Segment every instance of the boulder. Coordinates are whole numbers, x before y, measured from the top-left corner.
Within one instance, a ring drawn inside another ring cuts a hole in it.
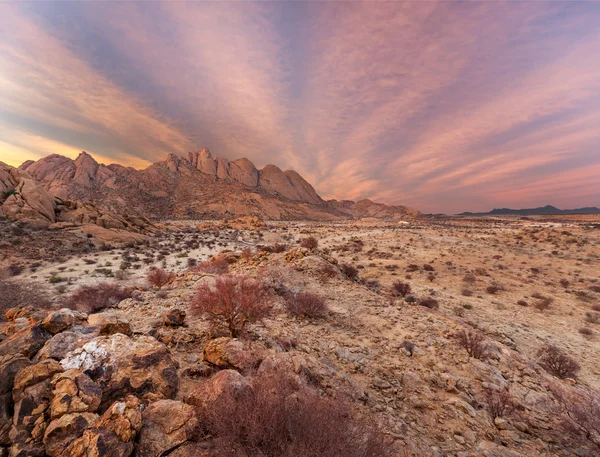
[[[247,392],[251,387],[247,379],[238,372],[234,370],[223,370],[218,372],[210,378],[203,382],[198,383],[185,398],[185,402],[197,408],[200,418],[206,412],[210,410],[222,400],[229,398],[235,398]]]
[[[142,415],[143,425],[139,433],[138,444],[136,452],[136,457],[154,457],[164,455],[192,438],[198,423],[193,407],[180,401],[168,400],[160,400],[146,407]]]
[[[0,445],[10,445],[9,433],[13,419],[14,404],[12,395],[12,391],[16,374],[24,368],[30,365],[29,359],[25,357],[17,355],[10,355],[3,357],[0,361]]]
[[[87,375],[76,369],[72,369],[56,375],[51,381],[52,391],[52,399],[50,405],[50,417],[54,419],[58,418],[65,414],[75,413],[94,412],[99,408],[101,401],[102,393],[102,389],[100,385],[92,381]]]
[[[266,349],[259,344],[245,343],[238,339],[226,337],[221,337],[209,341],[204,348],[204,360],[221,368],[230,368],[247,369],[259,364],[266,354]]]
[[[7,355],[22,355],[26,357],[31,358],[43,347],[45,343],[51,336],[40,324],[33,324],[20,330],[15,333],[1,342],[0,343],[0,357]]]
[[[63,415],[59,418],[52,421],[48,426],[45,432],[43,441],[46,453],[52,457],[58,457],[64,455],[65,449],[74,441],[82,436],[85,430],[91,426],[97,420],[99,416],[93,413],[72,413]]]
[[[55,207],[53,199],[43,186],[38,184],[25,172],[19,170],[17,173],[18,178],[18,182],[12,191],[13,193],[6,199],[2,205],[2,210],[5,215],[10,218],[19,220],[40,227],[47,227],[55,222]]]
[[[141,336],[134,339],[120,333],[109,336],[102,336],[94,339],[68,354],[60,363],[65,370],[76,368],[88,374],[92,380],[103,386],[102,404],[107,405],[129,394],[136,394],[146,401],[153,401],[173,398],[177,392],[179,381],[176,370],[176,366],[165,346],[154,338],[147,336]]]
[[[87,319],[87,315],[65,308],[51,313],[46,317],[42,323],[42,327],[50,333],[55,334],[62,332],[71,328],[76,322],[80,323],[86,319]]]
[[[131,326],[129,320],[121,316],[110,313],[99,313],[95,314],[91,314],[88,318],[88,323],[92,326],[98,327],[100,335],[111,335],[119,333],[124,335],[131,336],[132,334]]]
[[[99,419],[91,427],[84,431],[82,436],[70,443],[61,455],[65,457],[129,457],[133,451],[135,438],[142,426],[142,419],[139,400],[133,396],[128,396],[125,400],[113,403]]]
[[[48,358],[52,358],[56,360],[62,360],[70,352],[81,347],[86,343],[90,341],[99,335],[99,330],[95,327],[79,327],[75,326],[70,330],[59,333],[55,335],[47,341],[34,358],[35,362]]]

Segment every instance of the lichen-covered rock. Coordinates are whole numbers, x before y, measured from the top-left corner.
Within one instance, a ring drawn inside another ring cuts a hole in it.
[[[39,351],[33,359],[35,362],[48,358],[52,358],[59,361],[66,357],[69,352],[81,347],[86,343],[99,336],[99,330],[95,327],[82,327],[76,326],[70,330],[59,333],[51,337]]]
[[[143,425],[140,431],[136,453],[137,457],[152,457],[165,455],[171,450],[192,438],[198,423],[193,407],[182,402],[171,400],[160,400],[148,406],[143,413]]]
[[[58,418],[65,414],[73,413],[94,412],[99,408],[101,402],[102,390],[101,386],[90,379],[87,375],[76,369],[72,369],[58,374],[51,380],[52,392],[52,399],[50,405],[50,417],[54,419]]]
[[[247,369],[259,364],[262,359],[266,356],[266,349],[262,346],[258,344],[246,343],[234,338],[223,337],[211,340],[204,346],[204,359],[208,362],[221,368],[230,368]]]
[[[96,338],[70,353],[60,363],[65,370],[74,368],[82,371],[89,375],[92,380],[100,384],[103,390],[102,405],[107,405],[130,394],[134,394],[149,402],[161,399],[169,399],[174,397],[179,385],[179,381],[176,370],[176,366],[165,346],[154,338],[147,336],[138,337],[134,339],[119,333],[109,336],[102,336]]]
[[[56,334],[69,329],[74,325],[87,319],[87,315],[65,308],[51,313],[46,317],[42,323],[42,327],[52,334]]]
[[[65,457],[129,457],[133,451],[135,438],[142,426],[142,419],[139,400],[133,396],[128,396],[125,400],[113,403],[99,419],[91,427],[84,431],[82,436],[74,441],[60,454]]]
[[[13,393],[14,406],[13,425],[8,435],[12,445],[10,455],[37,455],[43,446],[42,441],[49,419],[48,411],[51,398],[51,380],[54,375],[62,371],[59,363],[52,359],[48,359],[20,370],[15,377]]]
[[[85,430],[93,424],[97,420],[99,416],[93,413],[72,413],[63,415],[59,418],[52,421],[48,426],[45,432],[43,441],[46,453],[52,457],[58,457],[64,455],[65,449],[74,441],[82,436]]]

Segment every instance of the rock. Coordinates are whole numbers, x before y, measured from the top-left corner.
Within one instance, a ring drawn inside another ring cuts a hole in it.
[[[71,413],[63,415],[59,418],[52,421],[48,426],[45,432],[43,442],[47,454],[52,457],[58,457],[64,455],[65,449],[74,441],[82,436],[85,430],[95,422],[99,416],[92,413]]]
[[[198,424],[193,407],[180,401],[166,400],[160,400],[146,407],[142,415],[143,425],[139,433],[138,444],[136,452],[136,457],[152,457],[164,455],[181,444],[191,439]]]
[[[109,336],[102,336],[96,338],[68,354],[60,363],[65,370],[76,368],[88,374],[92,380],[103,386],[102,404],[106,405],[129,394],[136,394],[146,401],[153,401],[173,398],[177,391],[179,384],[176,367],[166,347],[154,338],[147,336],[141,336],[134,339],[119,333]]]
[[[76,369],[72,369],[56,375],[51,381],[52,391],[52,399],[50,405],[50,417],[54,419],[58,418],[65,414],[73,413],[96,412],[100,405],[102,394],[102,389],[100,385],[92,381],[87,375]]]
[[[194,365],[185,369],[183,375],[190,377],[196,378],[201,377],[208,377],[212,375],[215,371],[213,367],[208,365],[204,363],[198,363]]]
[[[164,325],[169,326],[183,326],[185,321],[186,313],[184,310],[177,308],[172,308],[163,313],[162,317]]]
[[[40,447],[43,451],[42,440],[47,426],[49,417],[48,410],[51,398],[51,390],[50,385],[52,377],[63,370],[55,360],[49,359],[21,369],[15,377],[13,396],[14,403],[13,426],[10,431],[9,438],[12,443],[10,455],[19,455],[38,454]]]
[[[56,334],[71,328],[75,324],[76,318],[76,312],[66,308],[50,313],[42,323],[43,328],[52,334]],[[85,315],[81,313],[77,313],[77,320],[83,320]]]
[[[415,392],[419,390],[423,383],[421,376],[415,372],[407,371],[403,373],[402,382],[403,389],[405,393]]]
[[[13,189],[8,189],[13,193],[7,197],[2,206],[2,211],[7,217],[25,222],[42,228],[47,227],[55,222],[55,207],[53,199],[45,188],[33,180],[29,174],[21,170],[15,169],[0,162],[0,167],[3,173],[7,172],[5,167],[11,168],[9,172],[13,177],[16,182]]]
[[[4,357],[0,361],[0,445],[10,445],[9,433],[13,419],[14,404],[12,392],[14,381],[16,374],[24,368],[30,365],[29,359],[22,356],[13,356],[9,355]]]
[[[98,327],[100,335],[111,335],[119,333],[124,335],[131,336],[132,334],[131,326],[129,321],[123,317],[115,314],[107,313],[98,313],[96,314],[91,314],[88,318],[88,322],[90,325]]]
[[[73,327],[71,330],[62,332],[55,335],[46,342],[42,348],[33,359],[35,362],[48,358],[52,358],[56,360],[62,360],[70,352],[82,346],[99,335],[99,330],[95,327]]]
[[[226,369],[218,372],[206,381],[197,384],[190,393],[185,397],[185,402],[197,408],[200,417],[216,405],[220,400],[228,398],[236,398],[251,388],[247,379],[242,376],[238,371]]]
[[[18,331],[0,343],[0,357],[11,354],[14,355],[22,355],[28,358],[32,358],[43,346],[45,343],[51,336],[40,324],[33,324]]]
[[[85,430],[82,436],[71,443],[61,454],[65,457],[129,457],[133,451],[135,438],[142,425],[142,419],[139,400],[133,396],[128,396],[124,401],[114,402],[107,410],[89,429]]]
[[[266,352],[264,347],[256,344],[245,343],[235,338],[222,337],[211,340],[204,346],[204,359],[208,362],[221,368],[232,368],[246,369],[259,364]]]

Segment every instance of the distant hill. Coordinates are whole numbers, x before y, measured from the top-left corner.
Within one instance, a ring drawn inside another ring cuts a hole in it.
[[[481,216],[508,215],[530,216],[535,215],[561,215],[584,214],[600,214],[600,208],[596,207],[588,207],[573,209],[559,209],[551,205],[547,205],[543,207],[524,209],[495,208],[492,211],[480,213],[467,212],[461,213],[458,215],[471,216]]]

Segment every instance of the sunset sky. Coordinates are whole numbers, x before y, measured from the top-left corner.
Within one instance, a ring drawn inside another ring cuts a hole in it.
[[[172,152],[179,155],[208,146],[214,155],[234,159],[245,156],[261,167],[268,163],[300,172],[323,197],[343,199],[369,198],[391,204],[405,204],[424,212],[480,211],[500,207],[529,207],[550,204],[565,208],[600,205],[600,2],[530,2],[503,3],[295,2],[264,3],[192,2],[70,2],[0,3],[0,160],[15,165],[56,152],[73,158],[84,149],[102,162],[144,167]]]

